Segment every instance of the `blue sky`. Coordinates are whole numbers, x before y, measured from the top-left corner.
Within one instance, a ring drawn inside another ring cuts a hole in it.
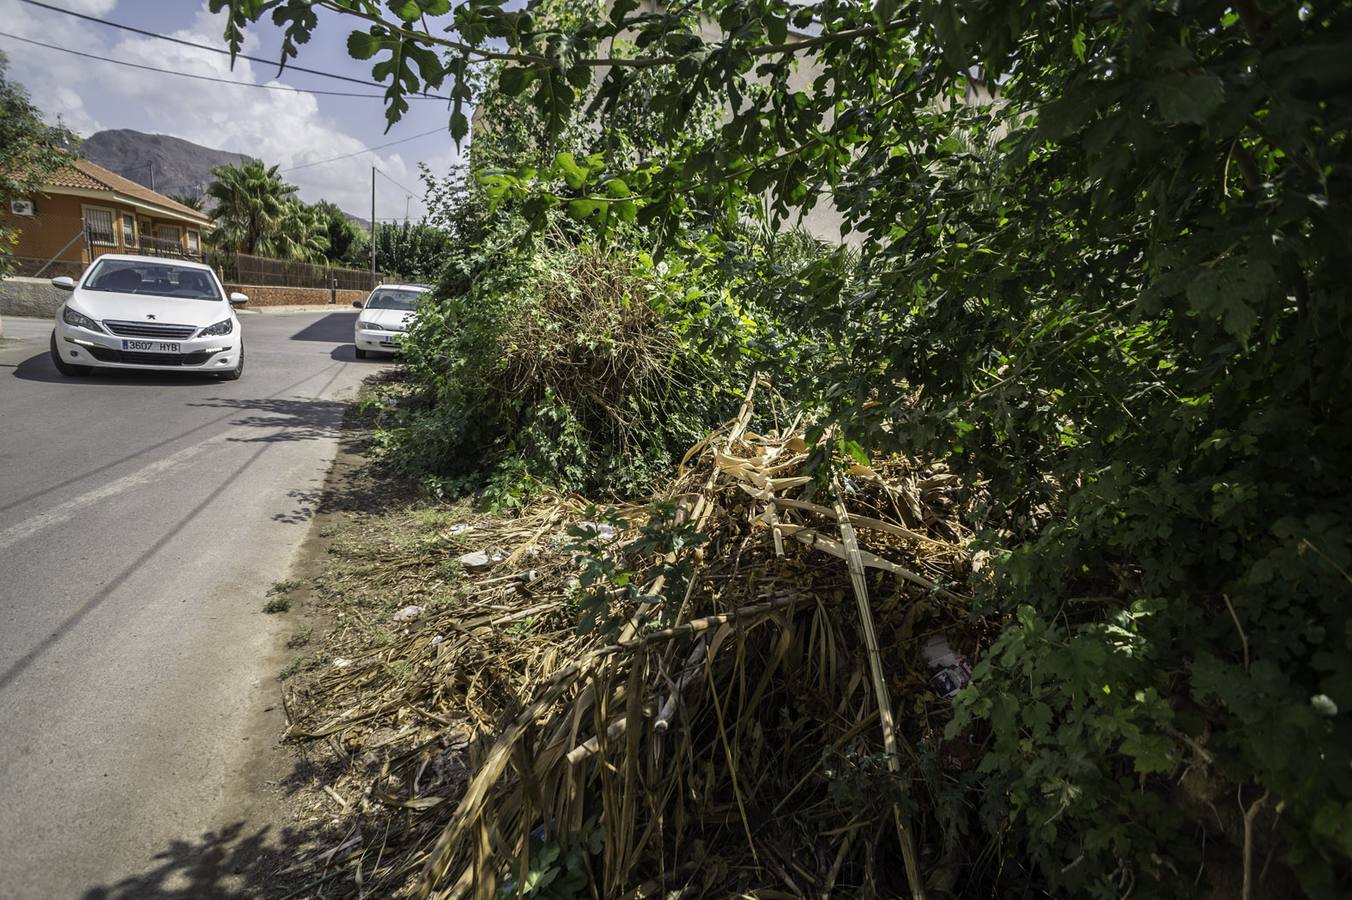
[[[371,165],[388,175],[377,182],[377,217],[404,217],[408,188],[414,193],[408,209],[415,219],[423,212],[416,164],[423,162],[443,175],[459,158],[445,128],[449,113],[444,101],[414,101],[407,116],[387,133],[381,100],[315,95],[309,89],[364,92],[362,86],[286,70],[279,78],[275,67],[240,60],[231,71],[228,57],[116,30],[12,0],[0,0],[0,30],[106,57],[257,84],[284,84],[307,92],[293,93],[179,78],[86,59],[0,37],[0,47],[10,59],[10,76],[23,83],[50,121],[57,119],[82,135],[109,128],[127,128],[170,135],[220,149],[249,154],[286,169],[438,129],[432,134],[394,147],[285,173],[307,202],[329,199],[356,215],[369,216]],[[49,0],[55,5],[152,31],[223,47],[221,17],[210,15],[203,0]],[[369,64],[350,59],[344,46],[353,21],[321,10],[320,26],[309,44],[301,46],[299,65],[360,78],[369,78]],[[244,52],[269,59],[278,57],[281,32],[267,21],[249,31]]]

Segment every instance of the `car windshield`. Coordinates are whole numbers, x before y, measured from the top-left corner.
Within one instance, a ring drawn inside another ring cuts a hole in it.
[[[139,294],[171,298],[219,301],[223,298],[210,273],[201,269],[150,260],[104,260],[99,261],[82,286],[83,290]]]
[[[417,300],[423,292],[415,290],[393,289],[377,289],[370,297],[366,305],[366,309],[388,309],[406,311],[413,311]]]

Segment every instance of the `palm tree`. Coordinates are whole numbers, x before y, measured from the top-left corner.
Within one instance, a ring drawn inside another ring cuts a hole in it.
[[[203,199],[202,195],[172,194],[165,195],[170,199],[182,205],[194,210],[203,211]]]
[[[329,242],[326,218],[321,211],[294,199],[289,199],[272,233],[260,242],[259,249],[277,257],[310,262],[324,262]]]
[[[281,180],[277,166],[266,167],[261,161],[249,160],[236,166],[222,166],[212,170],[213,181],[206,193],[216,201],[215,226],[212,236],[213,243],[244,253],[257,254],[274,237],[297,188]]]

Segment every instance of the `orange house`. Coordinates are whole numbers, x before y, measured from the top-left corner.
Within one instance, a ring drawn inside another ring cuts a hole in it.
[[[136,253],[151,255],[200,257],[204,232],[210,225],[210,217],[88,161],[78,159],[46,180],[37,195],[10,203],[0,216],[18,231],[18,243],[11,251],[18,260],[18,274],[33,274],[45,267],[43,275],[78,274],[92,259],[104,253]]]

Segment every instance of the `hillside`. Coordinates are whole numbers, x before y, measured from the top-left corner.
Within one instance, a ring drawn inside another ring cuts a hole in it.
[[[200,196],[211,181],[210,170],[218,166],[236,164],[249,158],[245,155],[214,149],[166,135],[145,133],[128,129],[98,131],[84,141],[82,152],[89,160],[161,193]]]

